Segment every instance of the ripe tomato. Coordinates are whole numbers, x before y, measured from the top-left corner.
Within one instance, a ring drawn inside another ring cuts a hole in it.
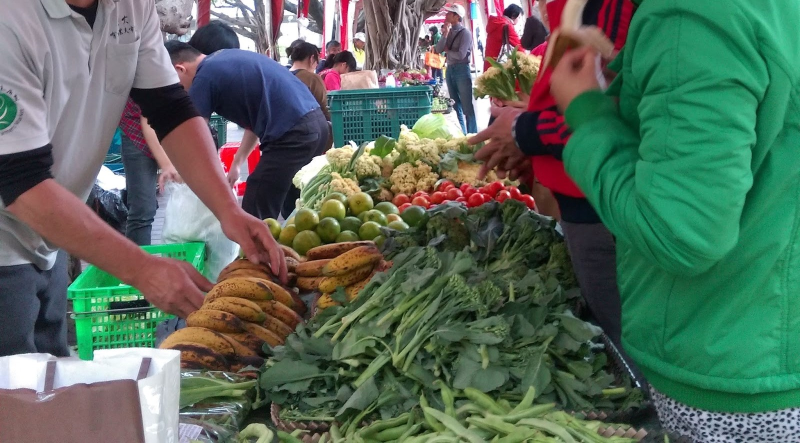
[[[504,190],[504,187],[501,181],[496,181],[487,185],[488,194],[492,196],[496,196],[500,191]]]
[[[433,193],[430,197],[430,202],[433,204],[439,204],[443,203],[446,199],[446,194],[447,193],[438,191]]]
[[[399,206],[398,207],[399,212],[402,213],[406,209],[413,205],[409,202],[405,203],[404,203]]]
[[[423,196],[417,196],[411,201],[412,205],[417,205],[426,208],[426,209],[430,207],[431,205],[430,201],[427,197]]]
[[[535,209],[535,202],[534,198],[530,195],[522,195],[520,199],[528,208],[532,210]]]
[[[471,196],[477,193],[479,193],[478,189],[475,188],[471,186],[470,187],[463,191],[463,196],[469,199]]]
[[[520,200],[523,194],[519,190],[516,186],[510,186],[505,189],[510,193],[512,199],[519,200]]]
[[[463,196],[463,192],[460,190],[455,188],[451,188],[447,190],[447,196],[446,194],[447,199],[454,200],[458,198]]]
[[[478,193],[477,192],[472,194],[472,195],[468,197],[468,205],[470,208],[475,207],[481,206],[482,205],[486,202],[484,194]]]
[[[448,180],[444,180],[436,187],[436,191],[443,192],[444,192],[450,187],[454,187],[453,183]]]
[[[392,203],[399,208],[403,205],[409,203],[410,203],[411,199],[405,194],[398,194],[393,198]]]
[[[511,198],[510,192],[505,190],[501,190],[503,191],[498,192],[496,196],[495,195],[495,200],[501,203],[510,198]]]
[[[454,200],[461,203],[467,203],[467,199],[466,198],[462,196],[463,197],[458,197],[458,198]]]
[[[424,191],[418,191],[414,194],[413,194],[412,201],[413,199],[413,198],[422,197],[428,197],[428,193]]]
[[[462,193],[465,193],[467,189],[471,188],[472,186],[471,184],[467,183],[462,183],[459,189]]]

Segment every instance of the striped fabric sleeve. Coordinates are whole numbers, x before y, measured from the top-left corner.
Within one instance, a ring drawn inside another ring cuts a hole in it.
[[[514,134],[517,145],[528,156],[549,155],[561,161],[563,152],[571,133],[565,123],[564,118],[555,107],[538,112],[527,112],[520,115],[515,123]]]

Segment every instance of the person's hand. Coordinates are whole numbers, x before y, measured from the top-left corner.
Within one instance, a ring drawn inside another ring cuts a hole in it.
[[[491,112],[495,119],[493,123],[488,128],[469,139],[468,144],[473,145],[489,140],[487,144],[475,153],[475,158],[484,162],[479,172],[478,178],[483,179],[490,170],[508,171],[513,169],[527,157],[518,149],[512,135],[512,126],[516,117],[523,113],[520,109],[512,107],[492,107]]]
[[[441,28],[442,36],[442,37],[446,37],[448,35],[450,28],[450,23],[444,23]]]
[[[240,168],[236,164],[232,165],[227,175],[227,179],[230,186],[232,188],[235,186],[240,177]]]
[[[158,186],[159,190],[163,193],[165,188],[166,183],[170,182],[183,183],[183,181],[181,177],[175,168],[171,165],[167,166],[169,167],[162,168],[161,173],[158,179]]]
[[[525,184],[530,184],[533,177],[533,171],[530,157],[526,157],[520,161],[513,167],[507,171],[498,171],[496,172],[499,179],[503,179],[507,178],[512,181],[517,180]]]
[[[598,64],[598,55],[590,46],[568,51],[564,54],[553,72],[551,80],[551,92],[562,113],[566,110],[574,98],[585,92],[602,88],[597,80]]]
[[[200,308],[204,300],[204,292],[210,291],[213,285],[204,277],[189,263],[167,258],[148,255],[144,263],[137,265],[139,268],[131,284],[140,291],[148,301],[161,310],[185,319],[190,314]]]
[[[240,208],[227,214],[220,220],[223,231],[229,239],[240,245],[245,255],[251,262],[270,266],[274,275],[278,276],[281,282],[286,283],[288,279],[287,274],[287,268],[283,251],[275,240],[266,224],[262,221],[248,214]]]

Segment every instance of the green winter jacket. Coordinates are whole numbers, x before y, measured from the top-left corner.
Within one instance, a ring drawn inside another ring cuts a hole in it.
[[[574,132],[564,154],[566,170],[598,211],[602,220],[617,238],[619,284],[623,307],[623,344],[655,389],[689,406],[713,411],[754,412],[800,407],[800,33],[800,8],[796,0],[726,1],[671,0],[643,0],[634,16],[625,47],[616,63],[619,73],[606,96],[597,91],[584,93],[574,100],[564,115]],[[618,107],[609,94],[619,97]]]

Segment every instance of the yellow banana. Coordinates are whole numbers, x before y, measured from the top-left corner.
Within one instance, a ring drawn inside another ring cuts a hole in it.
[[[256,302],[242,298],[234,297],[220,297],[210,301],[206,301],[202,307],[201,311],[206,309],[222,311],[230,313],[242,320],[253,322],[262,322],[266,318],[264,313]]]
[[[297,288],[303,291],[317,291],[321,282],[326,278],[319,275],[319,277],[298,277],[296,284]]]
[[[230,366],[228,360],[222,355],[210,348],[199,344],[178,344],[170,348],[180,351],[180,359],[181,367],[185,369],[202,369],[216,371],[228,371]]]
[[[328,264],[332,259],[319,259],[321,260],[306,261],[308,262],[301,263],[297,266],[296,271],[298,277],[317,277],[322,276],[323,267]]]
[[[295,272],[296,268],[299,264],[299,260],[298,260],[293,257],[289,256],[285,256],[285,262],[287,266],[287,271],[290,272]]]
[[[253,357],[259,355],[260,348],[258,351],[250,348],[228,334],[221,334],[225,340],[229,343],[234,350],[234,356],[243,357]],[[247,328],[245,325],[245,331]]]
[[[294,308],[295,303],[291,293],[279,284],[267,279],[250,279],[260,287],[265,289],[272,294],[273,299],[282,303],[291,308]]]
[[[259,325],[273,332],[281,337],[286,337],[294,332],[294,328],[291,327],[277,318],[271,315],[266,315],[266,319]]]
[[[258,283],[265,280],[246,277],[236,277],[228,279],[216,284],[206,296],[205,301],[207,303],[218,298],[227,297],[237,297],[255,301],[272,300],[272,293],[268,287]]]
[[[295,251],[291,248],[287,246],[283,245],[279,245],[283,251],[285,256],[287,257],[291,257],[298,261],[298,262],[302,261],[302,257]]]
[[[303,322],[303,318],[292,309],[281,303],[274,300],[270,301],[266,301],[258,302],[259,307],[268,315],[273,317],[279,320],[294,330],[297,326],[299,324]]]
[[[280,336],[273,332],[261,326],[251,323],[249,323],[244,326],[250,335],[251,334],[266,342],[269,346],[274,347],[279,346],[284,344],[285,338]]]
[[[260,264],[253,263],[247,259],[237,259],[232,262],[220,271],[220,276],[239,270],[251,270],[269,273],[268,267]]]
[[[347,242],[324,245],[313,248],[307,252],[306,256],[309,261],[312,261],[326,259],[333,259],[357,247],[375,245],[373,241],[356,241],[354,242]]]
[[[348,286],[345,288],[345,292],[347,300],[351,301],[355,300],[367,285],[374,275],[378,273],[377,269],[364,279]]]
[[[340,306],[340,303],[332,299],[330,292],[325,294],[321,295],[317,301],[316,305],[319,310],[323,310],[333,306]]]
[[[239,269],[224,274],[220,274],[217,279],[217,283],[228,280],[232,278],[242,277],[247,278],[264,278],[268,279],[271,278],[271,275],[265,272],[260,270],[250,269]]]
[[[360,246],[349,251],[331,260],[323,269],[323,275],[330,277],[344,275],[366,266],[372,266],[381,261],[383,257],[378,248],[374,244],[369,246]]]
[[[339,287],[346,287],[358,282],[368,277],[373,271],[373,265],[367,265],[346,274],[334,277],[327,277],[320,283],[319,290],[324,293],[332,293]]]
[[[161,343],[160,348],[165,349],[172,349],[174,345],[192,344],[196,344],[205,346],[224,356],[236,355],[235,349],[224,336],[220,333],[209,329],[197,327],[187,327],[176,331],[171,334]]]
[[[240,344],[256,354],[261,355],[263,354],[263,346],[266,341],[251,333],[247,332],[237,333],[225,334],[227,337],[236,341]]]
[[[210,309],[204,306],[204,308],[189,315],[186,320],[187,326],[194,327],[201,327],[224,333],[237,332],[242,332],[244,327],[240,318],[230,312],[221,310]]]

